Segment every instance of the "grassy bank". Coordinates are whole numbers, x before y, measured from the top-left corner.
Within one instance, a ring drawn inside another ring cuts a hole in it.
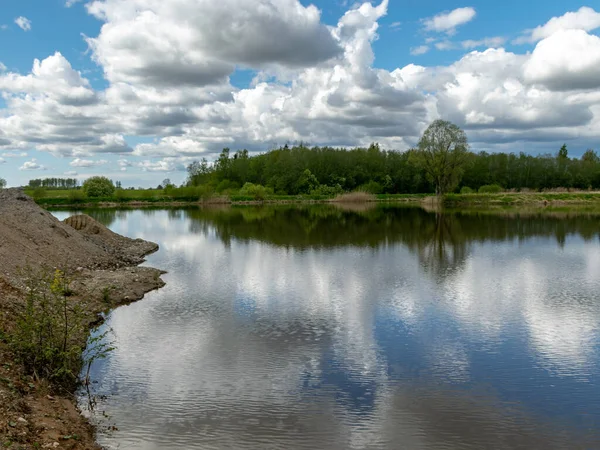
[[[118,190],[112,197],[88,198],[79,190],[47,190],[41,195],[34,195],[33,191],[25,190],[27,194],[33,196],[38,204],[44,206],[106,207],[125,206],[135,207],[152,206],[182,206],[200,204],[230,204],[234,205],[255,204],[322,203],[337,201],[347,201],[343,198],[352,198],[355,193],[350,193],[339,196],[305,195],[276,195],[252,196],[235,193],[220,195],[205,192],[200,188],[179,188],[168,191],[156,189],[142,190]],[[450,207],[485,206],[503,205],[508,206],[531,205],[535,206],[600,204],[600,192],[579,191],[581,192],[509,192],[497,193],[447,194],[444,198],[444,205]],[[431,194],[378,194],[380,195],[358,196],[356,201],[395,202],[420,202],[427,198],[432,197]]]
[[[540,192],[514,193],[483,194],[447,194],[444,199],[444,206],[459,207],[476,205],[487,206],[497,206],[501,205],[508,206],[531,205],[543,206],[550,205],[575,205],[596,204],[600,205],[600,192]]]
[[[257,196],[241,195],[237,193],[230,193],[222,195],[208,193],[199,188],[179,188],[166,191],[158,189],[138,190],[118,190],[112,197],[98,197],[94,198],[86,197],[81,190],[46,190],[42,193],[31,190],[25,190],[26,194],[32,196],[39,205],[46,206],[79,206],[83,207],[126,206],[181,206],[200,203],[209,204],[252,204],[261,203],[274,204],[326,202],[335,201],[339,196],[307,195],[273,195]],[[418,202],[428,194],[381,194],[379,195],[370,195],[368,201],[375,201],[386,202],[390,201],[411,202]]]

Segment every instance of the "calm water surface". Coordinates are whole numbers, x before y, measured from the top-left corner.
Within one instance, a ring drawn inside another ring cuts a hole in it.
[[[113,311],[106,325],[114,330],[118,350],[93,366],[94,394],[107,397],[99,402],[94,418],[119,430],[99,433],[99,443],[113,449],[507,449],[600,448],[600,216],[591,214],[432,214],[416,208],[378,208],[366,211],[346,211],[326,206],[306,208],[252,208],[171,210],[87,211],[118,233],[158,242],[162,248],[145,263],[168,271],[165,289],[151,293],[142,301]]]

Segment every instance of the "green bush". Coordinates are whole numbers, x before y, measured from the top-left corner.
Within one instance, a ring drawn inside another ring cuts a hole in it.
[[[469,187],[467,186],[465,186],[461,188],[460,193],[463,194],[471,194],[475,193],[475,191]]]
[[[27,295],[25,308],[18,318],[16,328],[9,338],[10,344],[19,361],[23,363],[25,371],[39,379],[46,379],[55,385],[63,387],[70,387],[76,383],[83,364],[90,364],[93,360],[104,357],[113,348],[104,341],[105,333],[92,340],[92,345],[85,349],[85,337],[87,333],[87,316],[84,309],[78,302],[71,300],[70,279],[60,270],[37,273],[30,270],[26,274],[25,283]]]
[[[254,184],[247,181],[242,188],[239,193],[240,196],[247,197],[251,197],[255,200],[259,200],[261,201],[266,199],[267,195],[273,195],[273,190],[265,187],[259,184]]]
[[[478,192],[480,193],[489,194],[501,193],[504,189],[502,187],[496,184],[491,184],[493,185],[484,185],[480,187]]]
[[[86,180],[83,184],[83,190],[88,197],[111,197],[115,191],[115,187],[112,181],[105,177],[101,176],[95,176]]]
[[[344,192],[342,188],[339,184],[334,185],[336,186],[321,185],[317,188],[311,191],[309,195],[313,196],[334,197]]]
[[[223,180],[215,187],[215,191],[218,193],[222,193],[226,191],[236,191],[240,189],[240,187],[239,183],[231,181],[232,180]]]
[[[383,186],[379,183],[373,180],[372,180],[365,184],[364,184],[357,189],[357,191],[365,192],[373,194],[379,194],[383,193]]]

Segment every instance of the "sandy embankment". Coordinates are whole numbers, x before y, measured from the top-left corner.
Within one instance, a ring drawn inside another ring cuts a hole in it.
[[[0,190],[0,330],[8,335],[20,309],[24,306],[23,278],[21,269],[25,267],[66,270],[73,279],[72,288],[74,294],[71,298],[85,306],[91,324],[96,321],[99,313],[121,304],[141,299],[146,293],[164,286],[160,270],[137,266],[144,260],[144,256],[157,250],[159,245],[139,239],[133,240],[112,232],[89,216],[82,215],[71,217],[62,223],[17,189]],[[10,444],[7,448],[56,448],[95,449],[93,430],[76,409],[73,396],[68,394],[61,396],[51,395],[46,385],[25,376],[18,363],[14,361],[7,344],[0,339],[0,446]]]

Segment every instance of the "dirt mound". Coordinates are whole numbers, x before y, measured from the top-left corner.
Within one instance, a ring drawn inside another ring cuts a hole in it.
[[[130,239],[112,232],[89,216],[83,215],[74,216],[62,222],[40,207],[19,189],[0,190],[0,382],[0,442],[19,442],[19,448],[49,448],[96,449],[92,428],[78,412],[72,397],[49,396],[45,382],[26,376],[21,365],[15,363],[7,341],[1,337],[14,326],[18,312],[23,310],[25,303],[20,269],[30,266],[34,271],[43,267],[67,269],[72,277],[70,302],[80,302],[90,324],[97,323],[99,312],[142,298],[147,292],[165,286],[160,277],[162,271],[147,267],[134,267],[143,260],[144,255],[157,250],[159,245],[138,239]],[[76,441],[61,442],[64,437],[79,436]]]
[[[53,267],[62,267],[74,270],[80,267],[92,269],[105,269],[136,264],[142,261],[144,255],[156,250],[158,245],[140,240],[134,240],[115,234],[89,216],[80,217],[65,223],[58,220],[51,214],[40,207],[19,189],[0,190],[0,275],[11,281],[18,273],[20,268],[28,266],[38,267],[42,265]]]
[[[143,261],[143,257],[159,249],[157,244],[139,239],[132,239],[116,234],[88,215],[81,214],[67,218],[63,222],[86,236],[92,241],[102,248],[108,253],[129,264],[138,264]]]

